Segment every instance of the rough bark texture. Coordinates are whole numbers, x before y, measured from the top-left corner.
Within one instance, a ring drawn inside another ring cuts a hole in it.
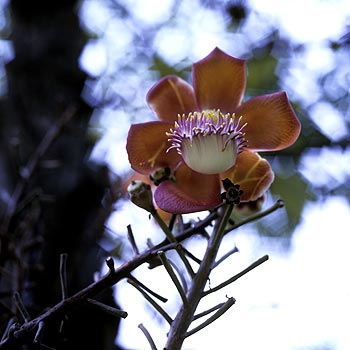
[[[68,253],[68,294],[75,292],[92,282],[94,272],[99,270],[103,256],[97,243],[103,232],[105,220],[110,214],[112,201],[107,167],[97,164],[90,164],[87,159],[93,145],[86,135],[91,109],[80,97],[86,76],[79,68],[78,59],[85,42],[85,36],[79,25],[79,20],[76,11],[77,1],[72,0],[50,1],[30,1],[12,0],[10,4],[11,28],[10,38],[14,45],[15,57],[6,67],[8,83],[8,94],[0,100],[0,147],[0,184],[1,188],[0,205],[1,214],[0,253],[0,327],[1,334],[11,316],[21,320],[12,298],[13,292],[18,291],[32,317],[58,302],[61,297],[59,278],[59,257],[61,253]],[[114,344],[118,323],[116,319],[91,306],[81,305],[61,319],[46,326],[42,343],[56,349],[115,349]],[[57,130],[57,135],[35,156],[39,145],[48,133]],[[111,290],[101,294],[99,299],[110,305],[115,305]],[[28,171],[25,167],[31,159],[37,162],[27,180],[20,176],[21,172],[25,176]],[[33,339],[28,339],[25,343],[30,344]]]

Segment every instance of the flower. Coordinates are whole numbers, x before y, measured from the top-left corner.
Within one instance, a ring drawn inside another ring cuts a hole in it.
[[[169,213],[186,213],[212,209],[221,203],[221,181],[227,178],[244,192],[240,196],[241,202],[254,201],[263,195],[272,183],[274,175],[269,163],[258,155],[258,151],[277,151],[288,147],[295,142],[300,132],[300,124],[289,102],[285,91],[256,97],[242,102],[246,84],[246,62],[228,55],[216,47],[207,57],[193,64],[192,69],[193,87],[179,77],[172,75],[163,78],[151,88],[147,95],[147,102],[160,120],[131,125],[127,140],[127,150],[131,167],[137,172],[145,175],[162,174],[154,193],[154,199],[158,207]]]

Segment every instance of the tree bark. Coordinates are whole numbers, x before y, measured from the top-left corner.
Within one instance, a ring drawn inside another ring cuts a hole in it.
[[[72,294],[93,281],[93,274],[100,269],[103,256],[97,243],[104,231],[104,224],[110,213],[113,201],[107,168],[99,164],[92,164],[87,160],[93,144],[86,135],[92,109],[80,98],[86,77],[79,68],[78,59],[86,40],[85,35],[79,25],[79,19],[75,11],[78,1],[72,0],[51,1],[47,2],[12,0],[9,5],[11,20],[11,39],[14,49],[14,59],[6,65],[8,92],[0,101],[1,126],[0,153],[1,216],[0,249],[0,332],[4,331],[7,321],[14,316],[21,321],[12,298],[13,291],[19,293],[29,314],[33,317],[41,313],[45,308],[58,302],[61,297],[59,270],[60,253],[68,253],[68,293]],[[115,318],[91,307],[81,306],[53,324],[46,325],[42,340],[43,344],[56,349],[115,349],[114,343],[118,322]],[[112,291],[108,290],[101,294],[100,298],[104,303],[115,306]],[[28,339],[30,345],[33,339]]]

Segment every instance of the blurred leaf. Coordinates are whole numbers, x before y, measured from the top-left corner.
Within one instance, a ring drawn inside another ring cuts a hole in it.
[[[260,94],[261,90],[267,91],[272,90],[277,83],[277,77],[275,74],[275,70],[278,62],[276,58],[268,54],[263,56],[250,59],[247,63],[248,65],[247,90],[255,90],[260,91],[258,94]]]
[[[275,174],[275,179],[271,187],[271,192],[279,197],[284,200],[285,206],[290,228],[293,229],[300,221],[301,214],[305,204],[305,201],[312,199],[312,196],[308,190],[308,185],[299,173],[295,173],[295,174],[287,178],[279,176],[278,174]]]
[[[168,75],[176,75],[184,79],[188,78],[187,77],[187,73],[191,71],[191,67],[190,65],[186,65],[186,66],[182,68],[178,68],[175,66],[171,66],[166,63],[159,55],[155,54],[153,57],[153,63],[150,67],[150,70],[157,71],[159,75],[159,77],[162,77]],[[178,67],[183,65],[178,64]]]

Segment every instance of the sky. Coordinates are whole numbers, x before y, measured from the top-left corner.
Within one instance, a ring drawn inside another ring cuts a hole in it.
[[[218,293],[212,303],[224,301],[227,296],[234,296],[238,301],[221,319],[187,340],[183,349],[203,350],[216,348],[219,342],[221,349],[300,350],[315,349],[350,350],[350,335],[348,328],[350,321],[350,281],[349,277],[350,209],[343,197],[333,196],[308,204],[303,210],[301,223],[296,227],[288,254],[257,239],[251,227],[247,226],[226,238],[227,247],[237,245],[241,251],[230,259],[226,268],[238,272],[262,255],[269,254],[270,260],[240,280]],[[97,1],[84,1],[80,11],[86,27],[97,34],[100,39],[91,41],[81,56],[81,67],[93,76],[108,75],[108,70],[122,65],[124,61],[132,58],[131,30],[136,22],[151,30],[156,23],[166,23],[154,38],[152,50],[157,49],[168,63],[175,65],[186,57],[192,61],[200,59],[217,46],[236,56],[243,52],[248,42],[263,39],[267,25],[276,25],[297,44],[308,44],[308,49],[294,59],[294,63],[286,75],[284,87],[292,99],[310,108],[310,117],[332,141],[339,141],[349,134],[344,119],[330,103],[318,102],[318,73],[333,69],[338,64],[329,53],[327,41],[339,39],[343,32],[345,24],[349,22],[349,2],[340,0],[296,0],[290,1],[268,0],[249,0],[254,12],[250,19],[254,28],[240,37],[225,32],[222,18],[212,9],[202,10],[197,0],[178,1],[178,13],[182,14],[179,25],[175,26],[171,17],[174,0],[156,1],[129,0],[121,1],[134,16],[123,22]],[[148,345],[137,324],[143,323],[151,333],[160,349],[165,343],[166,329],[136,291],[123,281],[116,289],[117,300],[130,315],[121,322],[120,343],[128,349],[146,349]],[[126,135],[131,122],[126,110],[106,109],[98,115],[103,136],[91,157],[105,160],[116,173],[128,171],[129,166],[125,149]],[[324,149],[317,156],[311,149],[302,156],[299,170],[304,177],[318,186],[334,186],[350,179],[350,147],[345,150]],[[140,246],[146,248],[144,232],[151,233],[155,243],[160,238],[146,212],[128,203],[120,203],[117,211],[107,224],[116,235],[124,236],[127,224],[131,223]],[[128,89],[124,93],[142,112],[148,110],[143,97],[153,83],[151,75],[143,80],[136,93]],[[144,266],[135,273],[153,286],[168,277],[161,269],[149,271]],[[161,283],[162,294],[173,295],[167,307],[174,312],[179,305],[171,284]],[[235,53],[229,51],[232,39],[236,40]],[[129,72],[129,82],[137,81],[136,76]],[[139,67],[146,75],[147,66]],[[114,155],[118,148],[118,161]]]

